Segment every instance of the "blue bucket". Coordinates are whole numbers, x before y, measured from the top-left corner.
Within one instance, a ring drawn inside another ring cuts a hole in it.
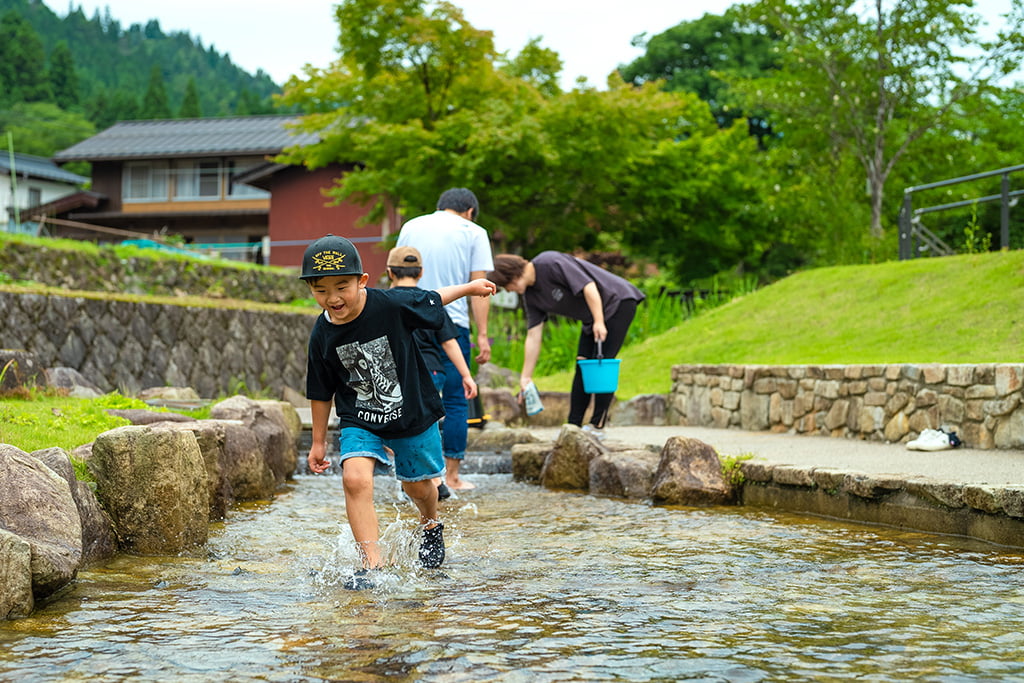
[[[582,375],[582,379],[585,392],[590,394],[613,393],[617,390],[618,383],[620,359],[609,359],[600,358],[596,359],[586,359],[577,361]]]

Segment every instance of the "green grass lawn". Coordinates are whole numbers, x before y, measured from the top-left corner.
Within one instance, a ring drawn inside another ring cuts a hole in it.
[[[1023,362],[1024,353],[1024,250],[885,263],[876,265],[821,268],[799,273],[684,322],[664,333],[623,349],[618,396],[622,400],[646,393],[667,393],[670,389],[670,368],[677,364],[827,364]],[[541,390],[567,391],[571,383],[571,371],[536,379]]]

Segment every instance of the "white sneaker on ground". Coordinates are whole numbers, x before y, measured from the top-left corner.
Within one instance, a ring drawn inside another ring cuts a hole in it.
[[[605,438],[605,433],[603,430],[599,429],[588,423],[582,427],[582,431],[592,437],[602,442]]]
[[[911,450],[928,451],[936,451],[949,449],[953,447],[947,434],[943,431],[930,429],[926,429],[921,432],[918,438],[907,443],[907,448]]]

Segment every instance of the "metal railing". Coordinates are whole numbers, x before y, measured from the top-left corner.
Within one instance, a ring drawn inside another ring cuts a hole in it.
[[[907,188],[904,191],[904,198],[899,217],[899,259],[904,260],[921,256],[927,252],[940,255],[950,255],[956,251],[924,226],[921,220],[921,215],[996,201],[1000,201],[1000,248],[1009,249],[1010,242],[1009,227],[1009,209],[1016,205],[1018,196],[1024,195],[1024,190],[1010,191],[1009,174],[1024,170],[1024,164],[1000,169]],[[1001,193],[966,200],[913,209],[913,196],[916,192],[988,178],[1001,176]]]

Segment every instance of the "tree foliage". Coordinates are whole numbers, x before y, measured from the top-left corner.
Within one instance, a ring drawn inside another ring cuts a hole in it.
[[[958,108],[980,93],[991,92],[995,81],[1019,67],[1024,51],[1021,30],[1024,20],[1020,0],[1012,0],[1013,9],[1000,33],[990,41],[977,36],[978,16],[971,11],[972,0],[816,0],[760,0],[746,9],[750,18],[771,27],[784,37],[780,69],[764,77],[734,82],[734,87],[744,92],[747,101],[772,111],[775,128],[792,137],[791,144],[822,151],[836,158],[851,154],[858,162],[868,189],[871,234],[876,240],[884,237],[884,201],[887,182],[900,161],[931,131],[945,129],[960,112]]]
[[[182,102],[178,112],[178,118],[200,118],[202,114],[198,88],[195,79],[191,78],[188,82]]]
[[[79,103],[79,84],[73,57],[66,41],[59,41],[51,54],[48,74],[53,92],[54,102],[63,109],[68,110],[75,108]]]
[[[167,94],[162,71],[159,65],[153,65],[148,85],[143,97],[140,115],[141,119],[167,119],[171,117],[170,105]]]
[[[96,130],[95,126],[81,114],[64,110],[54,104],[46,102],[22,102],[0,112],[0,130],[12,132],[14,139],[15,149],[20,152],[41,156],[49,156],[56,150],[64,149],[95,134]]]
[[[634,40],[634,46],[645,48],[645,53],[629,64],[618,69],[625,82],[636,84],[660,80],[666,90],[694,93],[707,102],[720,126],[729,127],[738,119],[748,118],[751,133],[761,140],[771,132],[763,111],[745,111],[738,96],[731,92],[725,77],[755,78],[778,68],[776,46],[779,36],[762,25],[745,20],[734,7],[720,16],[707,13],[697,20],[683,22],[647,40],[640,36]]]
[[[58,16],[39,0],[0,0],[0,118],[18,119],[18,140],[42,155],[52,154],[60,148],[47,148],[55,116],[49,115],[34,122],[25,120],[27,103],[48,103],[60,108],[65,115],[87,119],[95,128],[104,129],[116,121],[139,118],[144,110],[140,97],[150,89],[153,66],[161,67],[163,98],[157,90],[149,91],[148,114],[166,117],[204,112],[209,115],[274,113],[273,95],[281,90],[262,70],[253,76],[232,63],[229,57],[205,46],[185,32],[165,33],[156,20],[125,26],[111,16],[109,8],[88,18],[73,2],[65,16]]]
[[[37,102],[50,100],[52,93],[45,71],[45,51],[41,40],[28,21],[16,11],[7,11],[0,19],[0,104],[12,104],[18,102]]]
[[[440,192],[450,186],[472,187],[481,199],[481,222],[489,228],[498,249],[531,255],[543,250],[622,249],[660,261],[680,279],[742,258],[749,218],[723,219],[729,200],[720,194],[737,190],[750,200],[748,142],[744,135],[718,129],[707,105],[691,93],[661,91],[654,83],[631,87],[613,76],[606,91],[583,87],[562,93],[556,84],[561,62],[557,54],[532,40],[512,59],[494,53],[489,32],[470,27],[458,9],[447,3],[428,4],[421,0],[347,0],[337,7],[342,42],[339,60],[326,69],[308,69],[305,79],[295,78],[285,86],[284,102],[306,111],[301,128],[319,134],[319,144],[291,150],[281,158],[314,167],[337,163],[348,167],[331,193],[335,199],[363,200],[372,204],[371,220],[380,219],[387,201],[399,207],[406,216],[431,211]],[[734,183],[716,183],[705,162],[730,175]],[[695,212],[684,220],[692,230],[675,232],[681,210]],[[724,233],[734,241],[728,250],[715,243]],[[637,209],[657,195],[659,204]],[[671,243],[669,259],[661,252]],[[686,195],[690,202],[671,198]]]

